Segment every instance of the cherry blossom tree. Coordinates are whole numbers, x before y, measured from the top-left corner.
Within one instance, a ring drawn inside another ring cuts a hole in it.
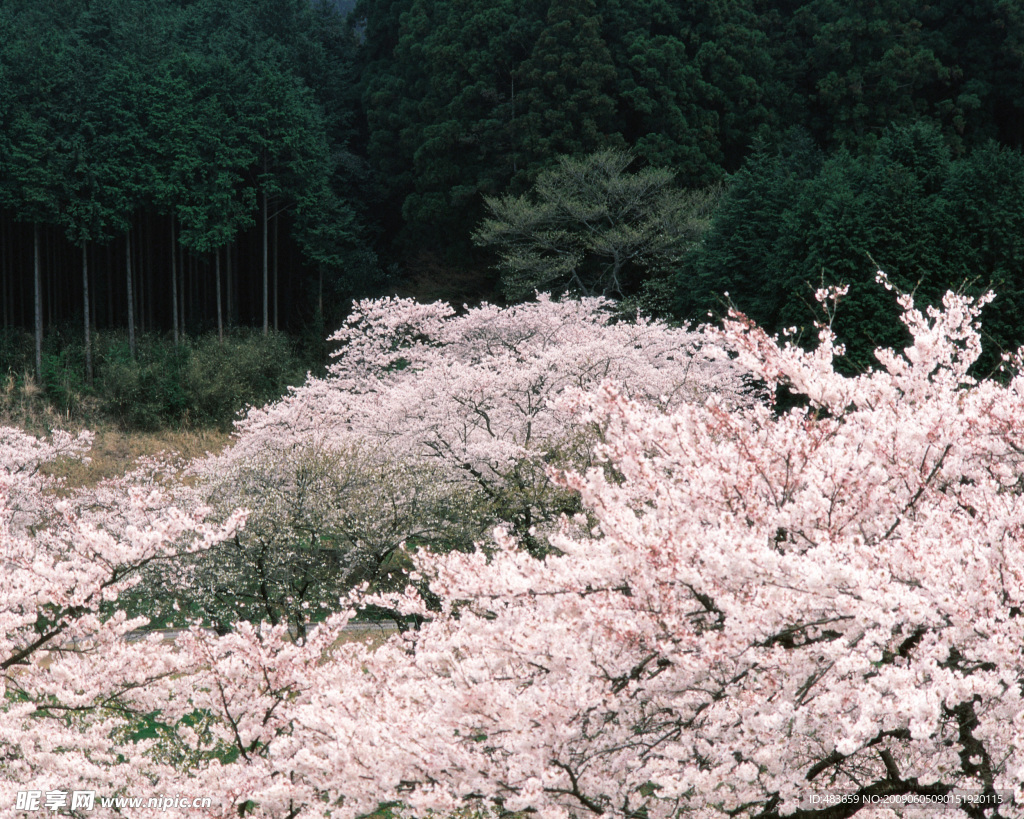
[[[424,624],[377,647],[330,644],[346,614],[330,621],[303,647],[275,651],[241,631],[231,654],[210,655],[203,672],[230,693],[231,707],[218,710],[245,747],[258,748],[262,783],[249,793],[256,811],[357,816],[390,799],[419,814],[481,804],[549,816],[840,817],[900,815],[879,799],[950,800],[961,790],[970,795],[947,815],[989,819],[1019,815],[1024,799],[1024,497],[1024,381],[1020,358],[1008,361],[1005,381],[976,381],[968,370],[980,351],[977,317],[984,302],[948,294],[942,308],[919,312],[908,295],[899,297],[913,342],[904,352],[878,351],[879,369],[851,378],[833,371],[837,349],[827,326],[810,353],[770,337],[736,314],[722,335],[769,384],[787,384],[806,404],[784,411],[757,405],[729,408],[714,400],[665,406],[631,397],[611,381],[563,402],[559,412],[602,431],[591,469],[555,473],[554,481],[580,495],[584,512],[564,519],[547,555],[537,560],[501,529],[489,550],[414,555],[440,610],[410,587],[375,601],[424,618]],[[252,668],[240,675],[232,665],[242,653]]]
[[[398,555],[407,541],[438,536],[438,517],[446,521],[445,536],[470,544],[479,531],[457,531],[467,509],[444,509],[454,502],[448,495],[450,480],[434,467],[395,457],[388,449],[339,440],[329,443],[310,440],[307,444],[250,451],[243,457],[233,450],[193,466],[203,483],[177,492],[181,503],[210,503],[226,515],[239,507],[248,510],[247,526],[213,549],[157,566],[147,573],[145,588],[160,590],[157,599],[149,599],[149,611],[163,620],[182,620],[174,611],[195,613],[223,633],[232,630],[239,621],[286,625],[301,640],[308,625],[339,609],[339,596],[366,580],[385,585],[392,574],[404,577],[408,564]]]
[[[56,481],[41,470],[44,465],[62,458],[73,459],[84,459],[92,441],[92,435],[88,431],[75,436],[65,431],[55,431],[47,440],[28,435],[13,427],[0,427],[0,477],[7,478],[7,508],[11,516],[10,525],[19,530],[38,522],[49,506],[44,501],[44,493],[54,488]]]
[[[17,791],[62,792],[66,797],[71,789],[97,789],[104,795],[152,789],[155,783],[179,781],[179,770],[168,762],[169,746],[132,737],[167,701],[166,691],[151,686],[155,681],[176,679],[189,668],[190,657],[154,639],[133,643],[128,635],[147,623],[145,618],[130,618],[117,608],[118,597],[138,582],[143,566],[207,548],[229,536],[242,519],[236,514],[220,527],[203,524],[201,509],[185,513],[167,505],[159,492],[123,487],[115,505],[107,505],[100,515],[89,503],[59,497],[38,467],[59,456],[82,456],[90,437],[55,433],[48,441],[6,428],[0,431],[0,756],[0,814],[14,812]]]
[[[391,457],[441,466],[451,486],[474,511],[478,536],[497,519],[509,522],[517,535],[539,551],[542,547],[530,532],[575,509],[576,497],[551,481],[548,466],[586,468],[597,431],[558,407],[557,399],[568,390],[590,389],[610,377],[631,394],[670,406],[714,396],[724,404],[750,403],[750,386],[716,341],[710,344],[704,334],[643,319],[616,322],[612,303],[604,299],[556,300],[540,294],[536,302],[501,308],[487,304],[458,313],[446,303],[420,304],[406,298],[358,302],[346,323],[331,339],[341,345],[326,378],[313,378],[279,403],[248,413],[230,457],[247,462],[270,448],[351,445],[352,441],[389,452]],[[214,470],[226,470],[222,460]]]
[[[132,574],[121,570],[225,538],[153,499],[150,527],[87,524],[72,507],[55,505],[47,529],[14,531],[6,514],[0,540],[13,580],[2,583],[6,639],[0,800],[29,776],[47,782],[102,781],[123,789],[154,783],[221,796],[215,815],[357,817],[391,802],[418,816],[481,807],[555,817],[895,817],[905,812],[881,800],[961,800],[947,815],[984,819],[1018,816],[1024,803],[1024,575],[1024,359],[1008,358],[1003,380],[976,380],[969,371],[980,351],[977,318],[985,302],[948,294],[941,309],[917,310],[909,296],[898,296],[913,343],[904,352],[878,351],[879,369],[852,378],[835,373],[836,344],[827,325],[812,352],[770,337],[737,314],[718,332],[740,366],[804,399],[789,410],[711,393],[674,401],[605,379],[565,386],[547,411],[590,438],[592,457],[579,467],[548,463],[547,474],[557,490],[579,496],[579,510],[552,523],[543,554],[530,553],[514,527],[500,528],[479,550],[415,550],[415,569],[404,591],[351,595],[352,605],[294,641],[286,625],[243,623],[222,637],[194,626],[171,650],[137,654],[123,638],[132,622],[103,608]],[[388,419],[406,419],[419,432],[443,429],[432,407],[408,405],[366,416],[353,406],[382,406],[382,384],[428,368],[432,341],[457,317],[423,311],[438,333],[392,331],[383,353],[368,340],[364,360],[378,379],[353,378],[345,399],[313,413],[328,385],[314,381],[288,399],[306,428],[284,425],[288,403],[253,414],[244,429],[298,442],[349,425],[359,435]],[[376,646],[345,638],[354,605],[386,605],[420,623]],[[482,442],[508,416],[488,404],[490,422],[458,442],[478,473],[507,456],[498,435],[493,456]],[[163,735],[157,745],[134,741],[131,720],[155,713]],[[415,453],[412,431],[388,424],[400,444]],[[554,419],[538,411],[534,423],[556,440]],[[27,652],[51,651],[53,662],[21,664]],[[108,646],[100,675],[93,645]],[[332,372],[336,391],[348,376],[344,366]]]
[[[612,303],[604,299],[556,300],[541,295],[536,302],[507,308],[485,305],[459,313],[445,303],[419,304],[406,298],[358,302],[344,327],[332,337],[340,348],[325,378],[312,378],[278,403],[248,412],[230,449],[196,465],[203,501],[228,514],[238,507],[250,510],[247,526],[234,540],[200,557],[191,575],[155,580],[161,602],[174,600],[227,630],[236,620],[286,622],[300,636],[311,622],[338,608],[338,597],[364,579],[380,584],[404,563],[407,549],[426,547],[472,550],[498,520],[508,521],[516,537],[535,555],[543,554],[559,515],[579,511],[578,494],[550,479],[549,467],[586,469],[600,430],[559,408],[557,399],[568,391],[591,388],[610,376],[632,393],[668,407],[713,396],[727,406],[751,402],[750,386],[716,341],[698,332],[641,319],[618,321]]]

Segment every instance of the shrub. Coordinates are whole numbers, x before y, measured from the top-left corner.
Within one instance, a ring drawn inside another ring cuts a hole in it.
[[[0,331],[0,374],[12,374],[19,376],[33,368],[33,340],[31,334],[15,328],[5,328]]]
[[[278,333],[268,336],[245,332],[220,342],[213,335],[188,340],[176,347],[160,336],[140,336],[134,359],[124,333],[106,333],[95,337],[96,376],[92,388],[103,414],[113,417],[125,429],[150,431],[169,426],[214,427],[227,431],[240,410],[249,404],[260,405],[279,397],[290,384],[299,383],[306,374],[286,335]],[[79,394],[89,391],[83,381],[84,359],[81,344],[63,344],[60,351],[44,358],[44,384],[51,400],[64,412],[75,411]]]
[[[57,352],[43,354],[41,380],[47,396],[56,409],[65,414],[70,414],[77,409],[86,386],[84,375],[85,370],[82,347],[76,345],[62,348]]]
[[[153,430],[169,424],[180,424],[186,416],[187,408],[186,396],[181,384],[181,374],[189,353],[185,347],[176,348],[157,338],[146,336],[139,339],[136,357],[132,358],[127,341],[119,334],[104,340],[97,339],[99,365],[96,388],[105,409],[128,429]]]
[[[247,406],[260,406],[281,396],[289,385],[301,383],[306,374],[287,337],[279,332],[264,336],[256,332],[246,332],[220,341],[212,335],[202,337],[191,343],[187,362],[182,374],[182,386],[189,413],[188,422],[200,425],[210,425],[228,429],[240,410]]]

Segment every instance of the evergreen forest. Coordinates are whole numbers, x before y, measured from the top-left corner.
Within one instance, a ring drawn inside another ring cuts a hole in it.
[[[986,312],[986,370],[1024,341],[1018,317],[1024,309],[1024,9],[1016,0],[912,3],[905,0],[458,0],[0,0],[0,372],[45,374],[50,360],[75,344],[74,368],[91,382],[96,338],[116,334],[134,360],[145,337],[176,346],[184,339],[247,328],[254,337],[280,331],[320,340],[343,319],[353,298],[393,292],[460,303],[526,300],[537,290],[602,294],[660,318],[701,322],[733,305],[766,327],[814,343],[815,288],[847,283],[851,290],[832,319],[852,370],[870,366],[872,348],[901,341],[875,270],[927,303],[950,287],[975,295],[992,288],[999,296]]]

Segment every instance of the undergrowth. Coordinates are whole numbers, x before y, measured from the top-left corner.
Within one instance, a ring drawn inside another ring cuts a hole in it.
[[[126,432],[147,432],[216,429],[226,433],[245,406],[260,406],[279,397],[291,386],[303,382],[308,369],[316,369],[321,362],[302,361],[291,341],[284,334],[237,331],[219,341],[215,334],[183,339],[178,346],[159,336],[140,335],[133,355],[123,330],[94,334],[92,376],[87,373],[84,347],[78,335],[67,329],[51,330],[44,342],[41,373],[35,373],[32,335],[18,331],[0,331],[0,424],[15,425],[35,434],[72,426],[100,429],[114,426]]]

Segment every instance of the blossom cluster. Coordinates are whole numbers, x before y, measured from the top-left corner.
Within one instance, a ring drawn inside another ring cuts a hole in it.
[[[737,314],[690,355],[695,372],[722,373],[716,388],[701,389],[652,362],[650,381],[632,381],[619,364],[655,354],[641,341],[603,347],[603,360],[587,371],[559,344],[544,368],[532,368],[561,329],[541,321],[546,310],[584,310],[575,304],[542,301],[531,332],[495,307],[459,315],[436,305],[362,305],[342,334],[347,344],[328,378],[311,381],[280,404],[250,414],[227,461],[281,444],[326,446],[331,438],[451,465],[501,488],[524,457],[578,504],[550,520],[545,551],[533,552],[511,519],[470,550],[415,549],[407,585],[348,594],[335,612],[297,637],[285,623],[240,622],[224,636],[194,626],[168,648],[152,639],[141,654],[125,638],[133,623],[109,607],[142,563],[208,547],[229,534],[152,500],[148,523],[98,528],[59,504],[47,532],[0,530],[11,579],[3,582],[5,705],[0,714],[0,800],[29,785],[45,791],[56,783],[126,789],[146,778],[163,792],[217,793],[210,815],[358,817],[392,802],[419,816],[476,807],[557,817],[838,817],[896,815],[885,805],[978,794],[949,808],[951,816],[992,819],[1019,815],[1024,796],[1024,375],[1014,370],[999,382],[974,378],[982,301],[948,294],[941,307],[920,311],[908,295],[898,297],[913,344],[903,351],[879,350],[877,369],[850,378],[834,371],[838,345],[825,325],[812,352],[779,342]],[[369,644],[344,631],[360,604],[390,608],[416,626]],[[803,398],[784,409],[720,387],[744,369]],[[533,458],[568,430],[586,439],[586,458]],[[837,793],[852,797],[812,813],[807,799]],[[160,727],[156,744],[131,731],[143,717]],[[605,322],[609,336],[642,333],[644,327]],[[136,492],[124,502],[137,511],[147,501]],[[102,674],[92,646],[105,648]]]

